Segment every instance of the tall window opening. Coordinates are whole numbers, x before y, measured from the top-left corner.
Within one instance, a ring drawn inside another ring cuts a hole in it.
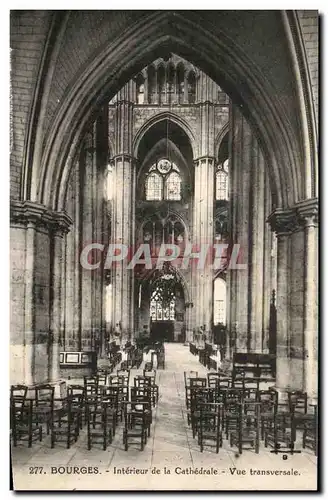
[[[214,282],[214,302],[213,319],[214,325],[221,324],[226,325],[226,283],[222,278],[217,278]]]
[[[148,67],[148,73],[147,71],[148,77],[148,100],[150,104],[151,104],[155,103],[156,95],[156,74],[154,66],[152,66],[152,65]]]
[[[172,64],[169,64],[167,68],[167,82],[166,86],[167,92],[167,100],[169,103],[172,99],[172,95],[174,92],[175,69]]]
[[[227,159],[222,164],[218,165],[216,175],[216,200],[228,200],[229,198],[229,160]]]
[[[170,296],[164,300],[163,293],[163,285],[159,284],[154,290],[151,296],[150,305],[150,316],[152,321],[175,321],[175,298],[173,290],[170,292]]]
[[[191,104],[195,103],[196,97],[196,80],[195,73],[192,71],[191,70],[188,76],[188,102]]]
[[[137,104],[144,104],[145,101],[144,98],[145,89],[144,78],[142,74],[139,74],[137,77],[136,81],[137,99]]]
[[[146,180],[146,199],[149,200],[161,200],[163,197],[163,180],[161,176],[157,173],[155,172],[151,172],[148,176]]]
[[[164,200],[174,200],[176,201],[181,200],[181,179],[177,165],[166,158],[163,158],[155,164],[151,166],[146,177],[145,192],[146,200],[151,201]]]
[[[184,100],[184,67],[182,63],[180,63],[177,68],[177,91],[179,103],[182,103]]]
[[[161,64],[158,68],[157,74],[158,86],[159,98],[159,102],[160,104],[164,104],[165,102],[165,70],[163,66]]]

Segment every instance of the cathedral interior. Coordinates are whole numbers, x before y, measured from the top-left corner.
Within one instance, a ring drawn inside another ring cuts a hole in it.
[[[64,468],[103,464],[108,469],[106,489],[132,489],[134,479],[110,471],[125,467],[172,467],[172,476],[138,478],[140,489],[277,489],[272,480],[248,477],[242,485],[236,478],[212,478],[208,487],[203,476],[180,472],[197,467],[281,467],[281,457],[268,451],[271,444],[277,452],[277,416],[289,454],[289,464],[302,472],[291,486],[288,476],[279,478],[286,489],[316,489],[318,374],[318,11],[153,11],[11,11],[10,223],[11,287],[10,348],[11,437],[16,489],[56,489],[56,475],[26,479],[29,466],[48,464]],[[135,433],[141,439],[141,450],[128,446],[134,391],[145,390],[149,380],[149,409],[138,410]],[[93,476],[68,475],[61,476],[65,489],[99,489]],[[228,393],[241,390],[235,408],[251,404],[243,442],[244,416],[230,416]],[[88,449],[92,433],[91,419],[99,417],[104,447]],[[217,453],[203,451],[203,438],[210,425],[216,430]],[[215,417],[202,413],[209,404],[218,407]],[[271,397],[271,414],[260,398]],[[244,440],[256,452],[243,451]],[[194,388],[193,377],[204,391]]]

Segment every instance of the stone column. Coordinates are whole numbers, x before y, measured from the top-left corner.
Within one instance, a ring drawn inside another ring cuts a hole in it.
[[[119,93],[116,106],[115,133],[115,155],[112,159],[113,171],[114,192],[113,197],[112,242],[116,244],[122,244],[127,246],[129,259],[132,255],[135,235],[135,199],[136,177],[136,163],[132,156],[133,103],[131,97],[131,90],[128,83]],[[118,262],[112,270],[113,296],[113,326],[120,322],[123,342],[127,340],[134,334],[134,290],[135,282],[133,269],[127,269],[127,258],[122,262]]]
[[[250,165],[251,175],[250,182],[251,186],[249,240],[250,244],[249,253],[249,280],[250,308],[248,334],[250,351],[259,353],[263,352],[262,337],[263,297],[263,281],[264,241],[265,233],[264,235],[265,183],[265,166],[263,157],[257,141],[252,137],[251,167]]]
[[[215,135],[215,109],[213,103],[209,99],[209,88],[210,82],[201,72],[200,79],[196,84],[198,88],[199,123],[198,158],[194,160],[195,168],[195,187],[193,203],[193,237],[194,251],[203,251],[207,248],[211,249],[214,241],[214,182],[215,156],[214,151]],[[193,290],[192,301],[194,305],[193,317],[196,330],[205,325],[205,332],[211,328],[213,312],[213,270],[210,266],[212,261],[209,256],[201,270],[197,269],[196,260],[192,261],[192,286]],[[210,249],[207,254],[210,255]]]
[[[265,200],[264,204],[265,208],[265,218],[263,221],[264,246],[263,247],[263,286],[262,305],[263,309],[262,320],[262,352],[267,353],[269,352],[270,336],[270,312],[272,310],[272,300],[276,293],[276,281],[275,277],[276,267],[276,236],[271,230],[270,225],[267,223],[266,218],[272,209],[272,204],[268,172],[265,172],[265,190],[264,192]]]
[[[62,282],[63,260],[63,240],[64,236],[67,231],[67,227],[63,226],[59,226],[58,228],[54,229],[52,246],[53,250],[53,260],[51,265],[52,307],[50,319],[49,373],[49,380],[52,382],[58,382],[60,378],[59,364],[60,342],[62,310],[65,306],[64,302],[62,300]]]
[[[268,303],[263,301],[265,270],[264,266],[265,250],[265,218],[269,194],[265,183],[266,175],[264,158],[257,140],[238,106],[231,106],[230,117],[230,129],[231,133],[230,150],[230,217],[231,223],[230,232],[231,244],[240,246],[237,263],[244,265],[243,269],[228,269],[228,293],[230,297],[228,331],[232,341],[230,345],[234,346],[233,350],[240,352],[263,352],[263,319],[264,309],[268,310]]]
[[[11,343],[16,353],[19,337],[21,344],[21,361],[23,368],[18,375],[14,366],[10,366],[13,376],[12,383],[23,383],[27,385],[44,382],[58,380],[59,376],[58,368],[59,358],[59,340],[61,320],[61,265],[60,258],[63,244],[61,239],[53,238],[53,234],[59,229],[67,232],[72,222],[65,212],[55,212],[42,205],[28,201],[21,202],[11,201],[11,225],[14,230],[11,245],[14,251],[14,260],[12,264],[12,279],[14,284],[17,273],[17,263],[20,262],[20,273],[24,272],[24,300],[16,300],[16,288],[13,289],[11,307],[13,311],[11,333]],[[19,256],[16,252],[16,241],[19,242]]]
[[[231,181],[230,200],[231,228],[230,227],[231,244],[240,246],[237,264],[244,264],[246,269],[232,269],[228,268],[230,291],[230,320],[229,331],[233,351],[242,352],[247,352],[249,348],[249,318],[250,304],[249,245],[250,203],[252,192],[250,178],[253,160],[252,151],[253,139],[251,129],[237,106],[231,106],[230,117],[230,131],[231,135],[230,150],[230,177]]]
[[[277,294],[276,298],[277,316],[276,374],[276,389],[283,395],[286,390],[290,385],[290,379],[291,375],[290,370],[291,342],[290,317],[290,288],[291,276],[290,263],[291,265],[290,241],[291,233],[297,228],[297,222],[294,210],[288,210],[284,211],[278,209],[269,216],[268,221],[271,225],[272,230],[276,232],[277,240]]]
[[[194,250],[199,252],[206,248],[206,244],[210,249],[213,242],[214,231],[213,214],[214,192],[213,183],[215,158],[205,157],[195,161],[195,182],[194,205],[194,227],[193,236]],[[210,259],[209,258],[201,269],[197,269],[196,260],[192,261],[193,280],[195,299],[194,298],[196,327],[206,325],[207,330],[210,326],[212,317],[213,301],[213,271],[210,267]]]
[[[287,389],[296,390],[303,390],[308,393],[310,400],[315,399],[317,395],[317,320],[318,316],[317,301],[317,226],[318,201],[314,199],[301,202],[291,209],[283,211],[277,209],[269,218],[272,228],[277,232],[277,376],[276,385],[283,395]]]
[[[79,241],[80,251],[87,245],[94,242],[93,235],[94,223],[93,225],[94,209],[93,185],[96,180],[93,173],[96,154],[95,141],[95,125],[93,124],[91,131],[86,135],[82,149],[80,175],[81,190],[80,225],[80,243]],[[94,350],[93,341],[93,325],[95,312],[93,306],[94,291],[92,284],[94,271],[85,268],[78,262],[79,268],[80,290],[80,312],[79,310],[81,325],[81,350],[86,351],[90,351]]]
[[[131,259],[133,252],[135,230],[135,205],[134,200],[135,180],[135,163],[131,157],[126,155],[118,155],[112,160],[114,176],[115,193],[114,197],[113,220],[113,230],[112,243],[125,245],[128,249],[128,255]],[[123,339],[128,339],[133,334],[134,330],[134,270],[127,269],[128,260],[124,258],[124,261],[115,263],[112,268],[113,300],[113,326],[120,322],[121,326]]]
[[[308,395],[311,400],[315,399],[317,395],[318,365],[317,366],[318,354],[318,289],[317,285],[318,281],[318,257],[317,253],[318,243],[318,200],[310,200],[298,206],[298,213],[304,226],[304,316],[303,320],[304,330],[304,361],[303,384],[303,389]]]
[[[25,346],[24,359],[24,383],[27,385],[33,385],[34,381],[34,356],[35,334],[35,315],[34,292],[34,280],[35,258],[36,247],[35,243],[36,237],[36,225],[34,221],[27,221],[26,233],[25,284],[25,301],[24,306],[25,328],[25,337],[24,342]]]
[[[192,342],[193,340],[192,320],[192,309],[194,305],[190,302],[187,302],[185,305],[186,321],[186,343]]]

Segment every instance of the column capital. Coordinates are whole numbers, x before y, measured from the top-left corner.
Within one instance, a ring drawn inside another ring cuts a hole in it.
[[[10,205],[10,223],[19,223],[26,227],[32,223],[35,227],[41,227],[45,229],[61,236],[69,232],[72,223],[71,219],[65,211],[58,212],[51,210],[47,207],[41,204],[26,200],[24,201],[11,200]]]
[[[112,157],[109,161],[109,164],[113,166],[118,162],[130,162],[134,165],[137,165],[138,159],[136,158],[132,155],[125,153],[120,153],[122,154],[117,154]]]
[[[312,199],[304,200],[296,205],[297,214],[301,224],[307,227],[313,226],[317,226],[318,222],[319,208],[318,198],[314,198]]]
[[[271,213],[267,219],[267,221],[270,225],[272,230],[278,234],[288,234],[305,227],[316,226],[318,223],[318,214],[319,210],[317,197],[312,199],[304,200],[298,203],[294,207],[287,209],[276,209]]]
[[[283,234],[289,234],[293,232],[299,228],[299,222],[297,216],[296,209],[287,209],[285,210],[277,208],[271,213],[267,219],[267,221],[270,225],[272,230],[278,235]]]
[[[216,159],[214,156],[210,156],[207,155],[199,157],[193,160],[195,165],[198,164],[212,163],[212,161],[215,165]]]

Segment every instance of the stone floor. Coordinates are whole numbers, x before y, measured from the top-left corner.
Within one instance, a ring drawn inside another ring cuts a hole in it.
[[[30,450],[24,442],[12,451],[14,486],[15,490],[191,490],[256,490],[267,489],[290,490],[316,490],[317,460],[310,450],[302,450],[302,454],[292,455],[275,455],[261,445],[260,454],[245,450],[240,457],[225,439],[218,455],[209,449],[201,453],[197,444],[188,427],[185,408],[183,372],[194,369],[201,373],[206,371],[190,353],[188,347],[178,344],[166,344],[166,369],[157,371],[157,380],[160,390],[160,397],[153,421],[152,432],[145,449],[141,452],[138,445],[129,447],[128,451],[123,450],[121,425],[110,447],[104,452],[99,443],[88,452],[86,444],[86,432],[83,430],[76,444],[67,450],[64,443],[58,443],[54,449],[50,449],[50,440],[48,436],[40,443],[34,443]],[[142,370],[142,365],[140,370],[132,370],[131,379]],[[85,474],[85,466],[90,468]],[[254,473],[262,470],[262,474]]]

